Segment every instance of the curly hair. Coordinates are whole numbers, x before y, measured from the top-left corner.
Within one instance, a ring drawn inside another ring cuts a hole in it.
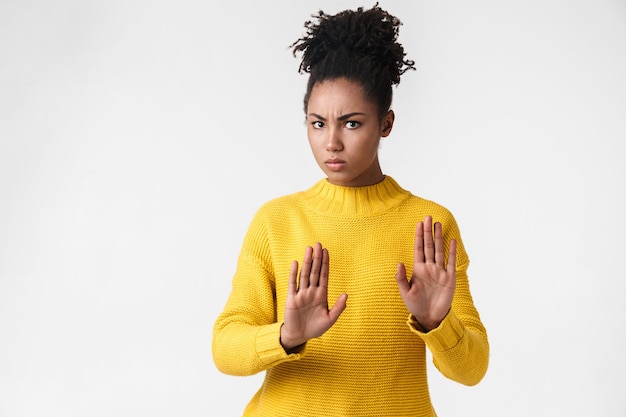
[[[314,20],[305,21],[306,34],[290,46],[293,50],[293,56],[302,53],[299,73],[310,73],[303,106],[306,113],[311,90],[315,84],[323,81],[344,78],[359,83],[367,97],[377,103],[381,120],[390,108],[392,100],[392,86],[400,83],[400,76],[408,70],[415,70],[414,61],[406,59],[403,46],[397,42],[400,20],[380,8],[377,2],[370,10],[364,10],[362,6],[354,10],[346,10],[333,15],[328,15],[321,10],[312,16]]]

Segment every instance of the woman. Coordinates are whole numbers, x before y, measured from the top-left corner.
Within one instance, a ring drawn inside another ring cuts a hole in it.
[[[292,45],[295,53],[302,53],[301,72],[310,73],[304,101],[308,139],[315,158],[326,177],[307,190],[272,200],[261,207],[253,219],[243,243],[229,298],[215,324],[213,336],[213,361],[224,374],[249,375],[266,371],[264,383],[245,409],[244,416],[436,416],[428,392],[426,369],[426,347],[431,351],[435,365],[446,377],[467,385],[477,384],[487,371],[489,350],[487,336],[471,297],[466,270],[469,263],[454,216],[442,206],[411,194],[382,172],[378,159],[379,141],[389,135],[393,129],[392,90],[406,70],[414,68],[397,39],[399,20],[376,5],[371,9],[347,10],[332,16],[319,12],[314,21],[306,22],[306,34]]]

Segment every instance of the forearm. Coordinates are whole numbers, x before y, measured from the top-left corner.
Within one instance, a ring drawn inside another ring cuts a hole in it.
[[[213,332],[212,349],[213,359],[218,369],[225,374],[241,376],[252,375],[265,370],[280,363],[298,359],[300,354],[287,354],[280,343],[280,329],[281,323],[275,323],[261,326],[232,322],[227,323],[218,319]]]
[[[433,355],[433,362],[439,371],[448,378],[465,385],[475,385],[481,381],[487,371],[489,359],[489,346],[487,336],[482,324],[470,326],[458,318],[454,311],[450,311],[440,326],[427,333],[421,332],[409,319],[409,324],[422,338]]]

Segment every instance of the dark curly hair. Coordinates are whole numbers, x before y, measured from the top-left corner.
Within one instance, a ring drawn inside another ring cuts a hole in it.
[[[309,97],[314,84],[324,81],[344,78],[359,83],[363,88],[365,95],[377,103],[381,120],[390,108],[392,100],[392,86],[399,84],[401,75],[408,70],[415,70],[414,61],[405,59],[404,47],[397,41],[401,21],[380,8],[377,2],[370,10],[364,10],[362,6],[355,10],[346,10],[333,15],[329,15],[320,10],[317,14],[312,16],[315,20],[305,21],[306,34],[290,46],[295,56],[302,52],[302,60],[298,72],[310,74],[304,101],[304,110],[307,111]]]

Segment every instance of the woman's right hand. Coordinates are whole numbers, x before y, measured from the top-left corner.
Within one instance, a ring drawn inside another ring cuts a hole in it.
[[[328,250],[322,248],[321,243],[315,243],[314,247],[306,247],[304,257],[298,280],[298,262],[294,261],[291,268],[283,323],[280,333],[280,340],[283,347],[288,352],[314,338],[321,336],[335,323],[346,307],[347,294],[341,294],[332,308],[328,309],[328,291],[329,257]]]

